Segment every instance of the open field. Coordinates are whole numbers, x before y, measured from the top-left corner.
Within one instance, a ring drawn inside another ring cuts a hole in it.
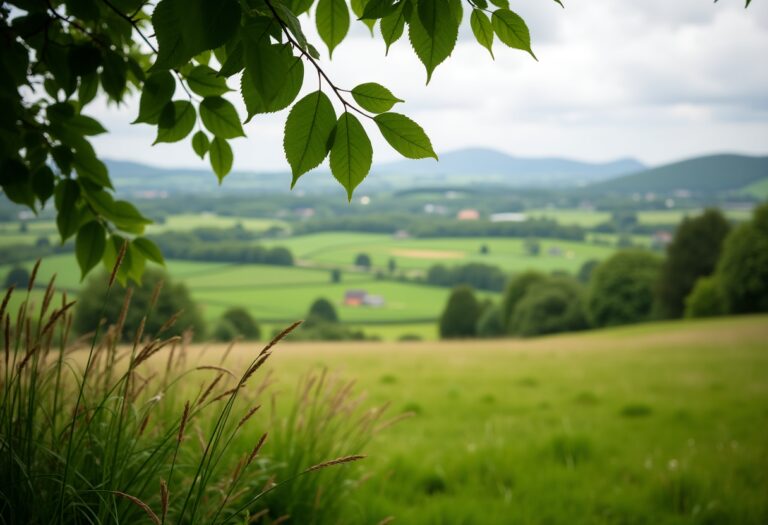
[[[553,219],[562,224],[577,225],[587,228],[592,228],[611,219],[611,213],[586,209],[534,209],[524,212],[531,217],[545,217]],[[637,213],[638,220],[641,224],[658,225],[673,225],[678,223],[686,216],[693,216],[699,214],[703,210],[681,210],[671,209],[668,210],[641,211]],[[724,214],[733,221],[743,221],[749,219],[751,212],[744,210],[723,210]]]
[[[314,367],[325,366],[355,380],[373,403],[390,401],[392,413],[412,411],[416,416],[384,431],[366,451],[370,456],[361,468],[370,478],[349,498],[337,523],[374,523],[393,515],[398,523],[431,524],[765,524],[768,515],[768,316],[648,325],[525,341],[485,341],[438,343],[282,344],[270,363],[284,392],[291,392],[297,377]],[[232,354],[229,364],[252,358],[257,348],[243,345]],[[215,347],[207,350],[206,360],[222,349]]]

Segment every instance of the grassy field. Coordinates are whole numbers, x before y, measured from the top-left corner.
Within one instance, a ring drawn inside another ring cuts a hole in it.
[[[271,364],[279,380],[278,388],[290,392],[296,378],[312,368],[326,366],[356,380],[372,403],[391,402],[391,413],[414,412],[414,417],[384,431],[366,451],[370,456],[357,474],[370,477],[347,500],[344,513],[335,523],[375,524],[392,515],[398,523],[429,524],[765,524],[768,517],[768,316],[697,322],[666,323],[525,341],[384,344],[283,344]],[[251,358],[257,349],[243,345],[231,355],[229,365]],[[205,359],[210,359],[220,348],[207,350]]]
[[[587,228],[591,228],[610,220],[611,213],[584,209],[533,209],[525,212],[529,217],[545,217],[553,219],[562,224],[570,224],[577,225]],[[680,210],[672,209],[665,210],[641,211],[637,213],[638,220],[641,224],[658,225],[673,225],[678,223],[686,216],[693,216],[699,214],[702,210]],[[724,210],[725,215],[733,221],[746,221],[750,216],[750,212],[743,210]],[[755,183],[758,188],[760,183]]]

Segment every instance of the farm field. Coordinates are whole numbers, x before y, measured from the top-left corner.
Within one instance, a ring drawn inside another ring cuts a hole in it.
[[[665,323],[524,341],[485,341],[438,343],[321,343],[282,344],[271,361],[281,391],[289,396],[299,376],[322,366],[355,380],[372,405],[391,401],[391,413],[413,412],[415,416],[385,430],[364,452],[371,456],[348,473],[351,479],[368,479],[346,499],[345,512],[336,523],[377,523],[392,515],[398,523],[439,524],[728,524],[764,524],[768,518],[768,332],[768,316],[757,316],[698,322]],[[258,346],[238,346],[225,365],[230,366],[252,358]],[[218,346],[207,350],[205,359],[217,354]]]
[[[562,224],[571,224],[589,228],[593,227],[610,220],[611,216],[610,212],[605,212],[586,209],[571,208],[551,209],[544,208],[524,211],[529,217],[544,218],[551,218]],[[700,209],[683,210],[672,209],[668,210],[637,211],[638,222],[642,224],[655,225],[673,225],[678,223],[686,216],[692,216],[702,213]],[[723,213],[733,221],[743,221],[749,218],[751,212],[744,210],[734,210],[724,209]]]

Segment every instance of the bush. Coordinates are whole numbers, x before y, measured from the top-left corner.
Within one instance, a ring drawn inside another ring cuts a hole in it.
[[[212,336],[214,340],[222,342],[230,342],[236,340],[239,336],[238,332],[234,324],[226,319],[222,318],[217,323],[213,331]]]
[[[9,271],[5,279],[5,288],[9,288],[13,286],[20,289],[28,286],[30,275],[28,270],[22,267],[16,266]]]
[[[682,316],[685,308],[685,300],[700,277],[711,275],[714,271],[720,255],[722,244],[730,229],[730,224],[719,210],[709,209],[699,216],[692,218],[686,217],[679,226],[672,242],[668,247],[666,257],[661,268],[656,294],[661,316],[675,318]]]
[[[484,309],[477,322],[476,331],[476,336],[484,338],[492,338],[504,336],[506,332],[501,305],[493,305]]]
[[[727,313],[747,313],[768,311],[768,203],[756,209],[752,221],[740,226],[731,233],[724,242],[722,255],[717,267],[716,275],[722,288]]]
[[[597,266],[600,264],[600,261],[595,259],[591,259],[583,263],[578,272],[577,277],[580,282],[585,285],[589,283],[591,279],[592,274]]]
[[[144,272],[141,286],[133,287],[133,292],[120,335],[122,340],[131,341],[145,315],[151,313],[144,327],[144,333],[154,333],[171,317],[179,314],[175,323],[164,331],[163,336],[179,335],[188,330],[192,330],[195,338],[200,340],[205,334],[205,326],[202,318],[185,285],[180,283],[175,284],[163,270],[149,269]],[[92,277],[79,295],[73,323],[74,329],[79,333],[86,333],[95,330],[103,318],[109,326],[116,323],[123,308],[123,302],[113,298],[120,295],[117,283],[111,293],[108,289],[108,277],[102,272]],[[161,287],[155,303],[151,303],[157,287]]]
[[[221,341],[229,341],[237,337],[247,340],[257,340],[261,337],[261,332],[257,323],[246,309],[239,307],[234,307],[227,310],[222,316],[221,320],[217,329],[216,338]],[[228,333],[226,332],[230,332],[230,336],[225,338],[219,337]]]
[[[448,268],[442,265],[435,265],[429,268],[426,278],[428,284],[439,286],[447,286],[454,287],[460,285],[467,285],[477,289],[493,291],[502,291],[507,278],[504,271],[496,266],[479,263],[470,263],[468,264],[455,266]]]
[[[335,308],[331,302],[324,298],[319,298],[313,302],[309,309],[305,323],[305,325],[310,326],[314,324],[327,323],[338,323],[339,319]]]
[[[646,321],[651,319],[653,311],[655,287],[661,262],[658,258],[651,253],[639,250],[631,250],[617,253],[599,265],[593,273],[588,296],[588,310],[592,323],[599,327],[620,325]]]
[[[718,316],[725,314],[725,299],[719,281],[714,276],[700,278],[696,283],[693,289],[686,299],[685,304],[685,318],[697,318]]]
[[[529,287],[535,284],[545,281],[547,276],[538,272],[529,271],[515,276],[510,282],[506,289],[502,304],[502,317],[509,332],[509,322],[516,306],[527,292]]]
[[[359,253],[356,257],[354,262],[355,266],[367,269],[370,269],[372,265],[371,259],[369,255],[364,253]]]
[[[515,335],[530,336],[549,334],[587,329],[588,325],[584,304],[584,293],[581,286],[575,281],[570,278],[562,277],[554,277],[529,287],[526,293],[516,306],[509,321],[509,331]]]
[[[446,306],[440,318],[439,325],[440,336],[445,339],[450,338],[468,338],[476,335],[476,324],[479,317],[481,308],[476,298],[473,289],[467,286],[461,286],[454,289],[449,298]]]

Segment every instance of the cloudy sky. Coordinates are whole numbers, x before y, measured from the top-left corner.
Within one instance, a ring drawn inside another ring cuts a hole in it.
[[[565,11],[549,0],[516,0],[512,7],[528,21],[538,62],[526,54],[495,44],[495,62],[473,39],[468,27],[463,27],[460,40],[451,58],[437,69],[430,84],[425,86],[426,74],[404,36],[385,58],[382,40],[370,38],[365,27],[356,27],[324,68],[338,85],[350,89],[361,82],[378,81],[407,102],[397,109],[418,121],[431,137],[438,153],[466,147],[490,147],[518,156],[559,156],[598,161],[630,156],[653,165],[700,154],[718,152],[768,154],[768,69],[765,65],[768,48],[768,2],[758,0],[746,11],[741,0],[721,0],[717,5],[708,0],[567,0]],[[101,105],[91,110],[112,132],[97,139],[97,147],[103,156],[166,166],[206,166],[193,155],[188,142],[151,147],[155,132],[147,125],[129,125],[137,112],[136,100],[120,108]],[[233,141],[236,169],[255,171],[287,168],[282,149],[282,130],[286,111],[267,117],[256,118],[245,127],[248,137]],[[369,128],[374,144],[376,163],[394,160],[398,156]],[[307,69],[309,87],[315,89],[314,72]],[[310,28],[315,22],[303,16],[303,23]],[[323,52],[319,39],[308,29]]]

